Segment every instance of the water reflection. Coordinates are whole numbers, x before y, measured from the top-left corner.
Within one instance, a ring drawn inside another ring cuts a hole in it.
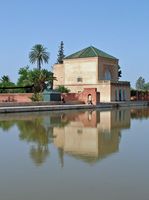
[[[60,154],[59,152],[62,167],[64,164],[63,157],[64,153],[74,157],[82,160],[88,163],[93,163],[109,155],[118,151],[119,147],[119,143],[122,129],[130,127],[130,110],[120,110],[116,111],[108,111],[104,112],[94,111],[88,111],[80,113],[70,113],[64,116],[64,119],[70,122],[66,126],[62,127],[54,127],[53,130],[54,139],[53,141],[55,145],[59,150]]]
[[[121,130],[130,128],[130,118],[141,119],[142,117],[147,118],[149,117],[149,109],[120,109],[122,110],[100,111],[82,111],[56,112],[15,114],[9,114],[1,115],[0,122],[0,128],[4,132],[8,132],[13,126],[17,126],[19,133],[18,133],[20,141],[24,141],[30,144],[30,156],[33,161],[36,165],[40,165],[45,162],[48,157],[50,156],[50,152],[49,148],[50,144],[54,144],[58,151],[59,158],[61,166],[64,167],[64,155],[68,155],[75,158],[83,161],[90,164],[94,163],[118,151],[121,137]]]

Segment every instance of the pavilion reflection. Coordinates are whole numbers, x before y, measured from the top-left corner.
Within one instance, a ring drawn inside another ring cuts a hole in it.
[[[80,113],[73,113],[68,114],[63,117],[65,120],[70,122],[66,126],[62,127],[53,127],[53,133],[54,139],[53,141],[59,152],[61,164],[63,167],[64,163],[63,158],[64,154],[67,154],[76,158],[84,161],[88,163],[93,163],[101,159],[118,151],[119,149],[119,143],[121,135],[121,130],[130,127],[130,110],[115,110],[111,111],[107,111],[103,112],[95,111],[88,111]]]

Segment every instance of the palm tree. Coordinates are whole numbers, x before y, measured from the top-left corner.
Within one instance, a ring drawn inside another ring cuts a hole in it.
[[[5,83],[9,83],[10,81],[10,79],[8,75],[3,75],[1,78],[1,82]]]
[[[41,65],[44,63],[48,63],[49,57],[49,53],[47,52],[47,48],[40,44],[37,44],[33,46],[29,54],[29,57],[30,61],[32,64],[37,62],[37,69],[41,70],[39,69],[41,69]]]

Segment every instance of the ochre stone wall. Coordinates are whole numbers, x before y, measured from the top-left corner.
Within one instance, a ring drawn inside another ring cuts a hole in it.
[[[110,102],[111,100],[111,92],[110,81],[100,81],[98,85],[97,86],[97,90],[100,94],[100,102]]]
[[[98,79],[97,75],[98,71],[98,58],[94,57],[95,58],[89,58],[71,59],[66,59],[63,64],[55,64],[53,67],[53,71],[54,75],[57,79],[57,81],[54,81],[53,87],[55,88],[59,85],[65,85],[72,84],[79,85],[80,83],[83,84],[96,84]],[[82,79],[80,80],[82,81],[78,81],[78,78]]]
[[[56,77],[57,81],[56,79],[53,83],[53,87],[55,88],[59,85],[64,85],[64,78],[65,80],[64,71],[64,65],[62,64],[55,64],[53,69],[54,77]]]
[[[107,58],[103,58],[99,57],[98,60],[98,78],[99,82],[101,80],[105,80],[105,73],[106,69],[110,69],[109,70],[111,74],[111,80],[114,81],[118,81],[118,60],[109,59]]]
[[[69,89],[71,93],[81,93],[86,88],[97,88],[97,92],[100,93],[100,101],[103,102],[109,102],[119,100],[116,96],[116,90],[122,90],[124,94],[125,95],[121,94],[122,98],[120,99],[123,100],[130,100],[130,85],[128,84],[119,84],[118,79],[118,59],[113,59],[98,57],[93,57],[89,58],[85,58],[69,59],[64,59],[64,63],[62,64],[58,64],[54,65],[54,75],[57,79],[57,81],[54,81],[54,88],[55,88],[59,85],[63,85]],[[111,75],[111,80],[105,80],[105,74],[108,69]],[[116,83],[115,85],[112,83]],[[74,94],[74,98],[75,100],[75,96]],[[124,95],[125,96],[125,98],[123,98]]]
[[[113,81],[117,81],[118,79],[118,60],[115,60],[104,58],[93,57],[93,58],[66,59],[63,64],[55,64],[53,68],[53,71],[54,75],[57,79],[57,81],[54,81],[54,88],[55,88],[59,85],[66,85],[64,86],[71,85],[78,85],[78,88],[80,84],[98,84],[100,80],[105,80],[105,72],[108,68],[111,74],[111,80]],[[78,81],[78,78],[81,78],[81,81]]]
[[[96,76],[97,72],[97,66],[98,58],[94,57],[96,58],[84,58],[64,60],[64,67],[65,85],[70,84],[78,84],[82,83],[87,84],[96,84],[97,82]],[[76,79],[81,78],[82,80],[80,82]]]
[[[84,89],[89,88],[95,88],[98,90],[96,91],[100,93],[100,101],[103,102],[107,102],[111,101],[111,88],[110,81],[101,81],[97,84],[86,84],[82,85],[84,84],[76,85],[66,85],[66,87],[70,89],[72,93],[79,93],[83,91]]]

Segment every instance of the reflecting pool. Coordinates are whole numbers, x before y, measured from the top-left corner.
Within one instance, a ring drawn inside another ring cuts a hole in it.
[[[0,169],[0,200],[59,200],[125,200],[149,200],[149,108],[128,108],[126,109],[119,109],[106,111],[94,110],[90,110],[51,112],[29,113],[5,114],[0,114],[0,156],[1,160]]]

